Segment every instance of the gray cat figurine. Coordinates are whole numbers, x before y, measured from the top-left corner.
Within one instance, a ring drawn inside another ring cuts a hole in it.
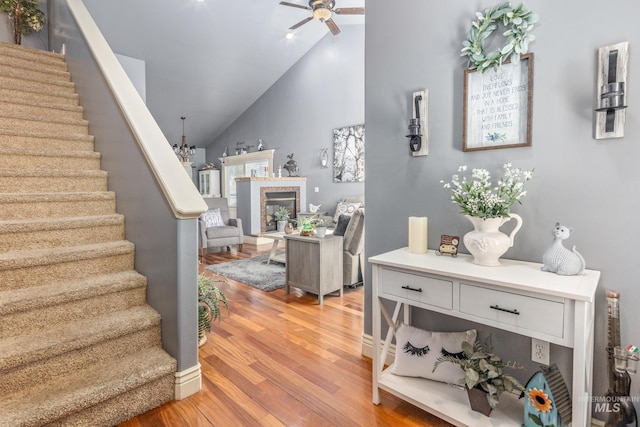
[[[586,267],[585,261],[581,254],[575,250],[575,244],[571,250],[564,247],[562,241],[568,239],[574,228],[569,228],[556,223],[552,230],[552,234],[554,238],[552,243],[545,251],[542,258],[543,264],[542,271],[546,271],[556,273],[560,275],[574,275],[581,274]]]

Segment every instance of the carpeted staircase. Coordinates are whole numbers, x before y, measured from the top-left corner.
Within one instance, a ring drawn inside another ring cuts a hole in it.
[[[63,57],[56,54],[0,43],[0,426],[106,426],[116,424],[173,399],[176,363],[160,346],[160,316],[146,302],[146,279],[134,270],[134,245],[124,239],[124,218],[115,212],[115,195],[107,190],[107,172],[100,170],[100,154],[93,151],[93,142]]]

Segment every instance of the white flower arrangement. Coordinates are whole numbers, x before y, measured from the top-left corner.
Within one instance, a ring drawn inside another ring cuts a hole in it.
[[[521,199],[528,193],[524,190],[524,184],[533,178],[533,170],[523,170],[519,168],[512,168],[511,162],[503,165],[504,176],[498,180],[497,186],[493,187],[490,173],[485,169],[472,169],[470,181],[463,175],[453,174],[451,182],[440,181],[444,187],[451,190],[451,201],[460,205],[461,213],[483,219],[509,216],[511,206],[516,203],[521,203]],[[458,168],[459,173],[467,171],[467,166],[463,165]]]

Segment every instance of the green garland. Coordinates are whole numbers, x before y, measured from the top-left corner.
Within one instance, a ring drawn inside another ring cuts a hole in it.
[[[21,44],[21,34],[25,35],[42,30],[46,20],[44,12],[39,9],[38,5],[43,0],[0,0],[0,11],[6,13],[11,20],[14,39],[14,43]]]
[[[461,56],[469,56],[469,68],[474,68],[483,72],[492,67],[497,68],[510,58],[513,63],[518,63],[521,54],[527,53],[529,43],[536,39],[532,32],[534,24],[539,20],[538,15],[524,9],[521,2],[516,8],[512,8],[511,3],[507,2],[493,8],[485,9],[484,13],[476,12],[477,21],[473,21],[466,40],[462,44]],[[505,46],[487,54],[484,50],[484,43],[497,28],[500,20],[507,29],[503,34],[507,38]]]

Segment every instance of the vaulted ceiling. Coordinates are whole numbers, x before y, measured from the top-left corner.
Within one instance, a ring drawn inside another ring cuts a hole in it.
[[[182,131],[181,116],[186,116],[185,131],[189,146],[206,147],[253,103],[295,63],[324,36],[333,37],[326,26],[318,21],[312,21],[295,30],[293,38],[285,39],[289,27],[310,15],[310,11],[280,5],[278,0],[85,0],[83,1],[115,53],[146,61],[146,98],[149,109],[170,142],[179,144]],[[335,15],[333,20],[340,26],[364,23],[364,16]],[[338,0],[336,7],[353,7],[364,6],[364,0]],[[307,4],[306,0],[291,0],[291,3]]]

